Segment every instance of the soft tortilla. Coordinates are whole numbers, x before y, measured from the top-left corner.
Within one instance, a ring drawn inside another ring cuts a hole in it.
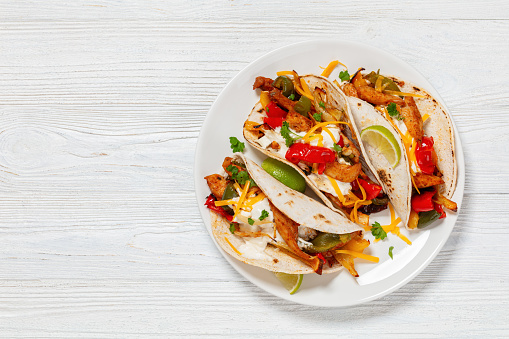
[[[292,190],[271,176],[255,163],[238,153],[234,155],[235,160],[244,163],[251,177],[272,203],[276,207],[283,213],[298,223],[323,232],[343,234],[358,231],[364,231],[359,226],[302,193]],[[298,260],[291,257],[269,243],[259,258],[247,258],[235,251],[245,243],[244,239],[231,233],[229,229],[229,222],[224,218],[211,211],[212,232],[220,247],[233,257],[245,263],[263,268],[271,271],[295,274],[302,274],[315,273],[310,267]],[[325,264],[321,273],[325,274],[338,271],[342,267],[339,263],[331,267]]]
[[[425,136],[432,136],[434,141],[434,147],[438,160],[438,168],[443,175],[442,178],[445,183],[439,186],[439,192],[451,200],[455,190],[457,179],[457,163],[455,153],[455,143],[454,132],[451,118],[443,106],[425,90],[408,82],[406,82],[394,77],[390,78],[399,85],[402,92],[418,94],[424,96],[424,98],[414,98],[416,104],[420,112],[421,116],[428,114],[430,118],[424,122],[423,128]]]
[[[348,97],[351,111],[356,127],[359,131],[373,125],[381,125],[390,130],[397,140],[402,153],[400,163],[393,169],[382,155],[368,145],[364,145],[368,157],[375,173],[384,187],[398,215],[402,220],[405,226],[408,227],[408,221],[411,209],[412,184],[408,161],[404,146],[398,133],[387,120],[385,116],[378,111],[369,103],[354,97]],[[438,167],[443,175],[444,184],[439,186],[439,192],[450,199],[454,192],[456,186],[457,172],[456,158],[454,152],[454,134],[451,120],[445,109],[428,93],[422,89],[409,83],[404,82],[394,77],[389,77],[398,84],[402,92],[420,94],[425,98],[414,98],[422,117],[426,114],[430,116],[423,126],[425,135],[433,137],[438,160]]]
[[[315,87],[319,87],[327,93],[327,103],[333,106],[338,110],[343,112],[343,119],[352,125],[353,129],[345,128],[345,133],[347,137],[355,143],[361,154],[360,159],[364,173],[368,175],[373,181],[378,181],[377,177],[373,172],[368,160],[364,158],[365,151],[362,143],[357,142],[360,140],[359,134],[353,123],[349,105],[346,97],[343,92],[336,87],[331,81],[324,77],[315,75],[306,75],[299,77],[306,82],[312,91]],[[266,155],[288,164],[297,170],[305,179],[308,185],[329,208],[339,213],[348,218],[345,212],[340,209],[336,208],[329,198],[320,190],[320,185],[311,180],[301,168],[285,159],[285,153],[280,150],[276,150],[269,147],[264,149],[258,142],[258,135],[245,128],[243,130],[244,137],[248,143]],[[266,115],[260,101],[254,107],[246,120],[263,124],[263,119]],[[266,131],[266,133],[272,139],[283,145],[285,142],[283,138],[272,130]],[[329,117],[328,121],[334,120]]]
[[[398,133],[388,121],[370,104],[357,98],[349,97],[348,99],[351,109],[352,115],[356,128],[360,130],[373,125],[380,125],[388,129],[395,137],[401,150],[401,157],[399,163],[393,168],[381,153],[367,144],[363,145],[365,154],[369,160],[370,164],[373,168],[374,172],[393,205],[394,209],[405,225],[408,224],[409,217],[411,210],[411,200],[412,188],[411,175],[409,169],[409,161],[402,141],[398,137]]]

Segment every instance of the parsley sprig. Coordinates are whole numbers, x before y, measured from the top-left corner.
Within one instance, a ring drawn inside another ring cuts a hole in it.
[[[285,139],[285,143],[287,147],[290,147],[294,142],[302,137],[297,134],[293,133],[289,128],[289,123],[285,121],[282,124],[281,130],[280,132],[284,139]],[[293,137],[289,134],[292,134],[296,136],[297,137]]]
[[[235,152],[243,152],[244,148],[245,148],[245,144],[237,139],[236,137],[231,137],[229,138],[230,142],[230,146],[234,153]]]
[[[374,222],[376,223],[372,224],[371,231],[372,235],[377,239],[383,240],[384,239],[387,237],[387,233],[386,232],[378,222]]]
[[[313,117],[317,122],[321,122],[321,119],[322,113],[315,113],[314,112]]]
[[[247,172],[248,171],[240,171],[237,167],[233,165],[229,165],[226,169],[226,171],[231,172],[231,177],[238,182],[238,184],[242,186],[245,185],[246,181],[251,181],[250,187],[252,187],[256,186],[256,184],[253,179],[250,178]]]
[[[397,120],[401,120],[405,119],[399,114],[401,113],[397,110],[397,106],[395,103],[391,103],[387,106],[387,110],[389,115],[390,116],[397,119]]]
[[[350,80],[350,76],[347,70],[343,71],[342,70],[339,74],[339,78],[343,81],[348,81]]]
[[[269,213],[264,209],[263,211],[262,209],[261,216],[259,218],[260,222],[261,221],[268,217],[269,215]]]
[[[342,153],[342,147],[337,144],[334,144],[333,146],[333,150],[337,152],[338,156],[341,157]]]

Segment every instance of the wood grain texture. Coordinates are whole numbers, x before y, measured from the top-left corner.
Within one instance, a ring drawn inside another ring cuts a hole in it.
[[[501,337],[509,335],[509,266],[507,259],[509,238],[506,223],[509,218],[509,157],[509,99],[507,74],[509,7],[506,1],[469,2],[357,1],[343,3],[332,1],[192,1],[131,1],[5,1],[0,4],[0,275],[0,336],[7,337],[204,337],[242,336],[373,337]],[[234,75],[258,57],[282,45],[318,38],[345,39],[367,43],[391,52],[418,69],[442,95],[460,132],[466,163],[465,197],[458,221],[446,245],[434,261],[413,281],[390,295],[370,303],[346,309],[322,309],[285,302],[257,288],[231,268],[212,243],[199,214],[192,182],[195,144],[203,121],[216,96]]]

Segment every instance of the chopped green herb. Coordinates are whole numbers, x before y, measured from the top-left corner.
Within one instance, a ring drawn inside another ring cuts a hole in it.
[[[339,78],[343,81],[348,81],[350,80],[350,76],[347,70],[343,71],[342,70],[339,74]]]
[[[295,96],[293,92],[291,95],[290,93],[290,96],[288,98],[293,101],[295,98]]]
[[[239,171],[239,170],[236,166],[230,165],[226,168],[226,171],[231,172],[231,177],[238,182],[238,184],[242,186],[245,185],[246,181],[251,181],[250,187],[254,187],[257,186],[253,179],[250,178],[247,172],[248,171]]]
[[[251,218],[248,218],[248,221],[249,225],[253,225],[255,221]]]
[[[397,119],[398,120],[403,120],[403,117],[399,114],[401,113],[397,110],[397,106],[395,103],[391,103],[387,106],[387,110],[389,115],[390,116]]]
[[[269,215],[269,213],[264,209],[263,211],[262,209],[261,216],[259,218],[260,222],[261,221],[268,217]]]
[[[230,142],[230,146],[234,153],[235,152],[243,152],[245,145],[244,143],[239,141],[236,137],[231,137],[229,138]]]
[[[333,149],[335,151],[338,153],[338,156],[341,156],[342,151],[342,147],[338,146],[340,145],[334,144]]]
[[[236,230],[235,223],[231,223],[229,229],[232,234],[234,234],[234,233]]]
[[[378,222],[374,222],[376,223],[372,224],[371,232],[373,236],[377,239],[383,240],[384,239],[387,237],[387,234],[380,224]]]
[[[319,106],[323,108],[325,108],[325,103],[324,105],[323,101],[320,101]]]
[[[298,139],[302,137],[290,131],[288,122],[284,121],[282,124],[281,131],[280,130],[281,136],[285,139],[285,143],[287,147],[289,147]],[[293,137],[289,134],[293,134],[297,136],[295,137]]]
[[[267,105],[265,108],[266,112],[269,112],[269,108]]]
[[[314,112],[313,117],[317,122],[321,122],[321,117],[322,113],[315,113]]]
[[[391,246],[389,249],[389,253],[388,251],[390,257],[391,257],[392,260],[393,258],[393,253],[392,252],[394,248],[394,246]]]

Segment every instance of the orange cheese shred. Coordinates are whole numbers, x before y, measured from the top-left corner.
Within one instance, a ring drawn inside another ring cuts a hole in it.
[[[331,61],[327,67],[324,70],[321,74],[321,76],[328,77],[329,77],[332,72],[337,66],[339,63],[338,59],[333,61]]]
[[[242,255],[242,253],[237,250],[231,243],[228,239],[227,237],[224,237],[225,240],[230,246],[238,255]]]

